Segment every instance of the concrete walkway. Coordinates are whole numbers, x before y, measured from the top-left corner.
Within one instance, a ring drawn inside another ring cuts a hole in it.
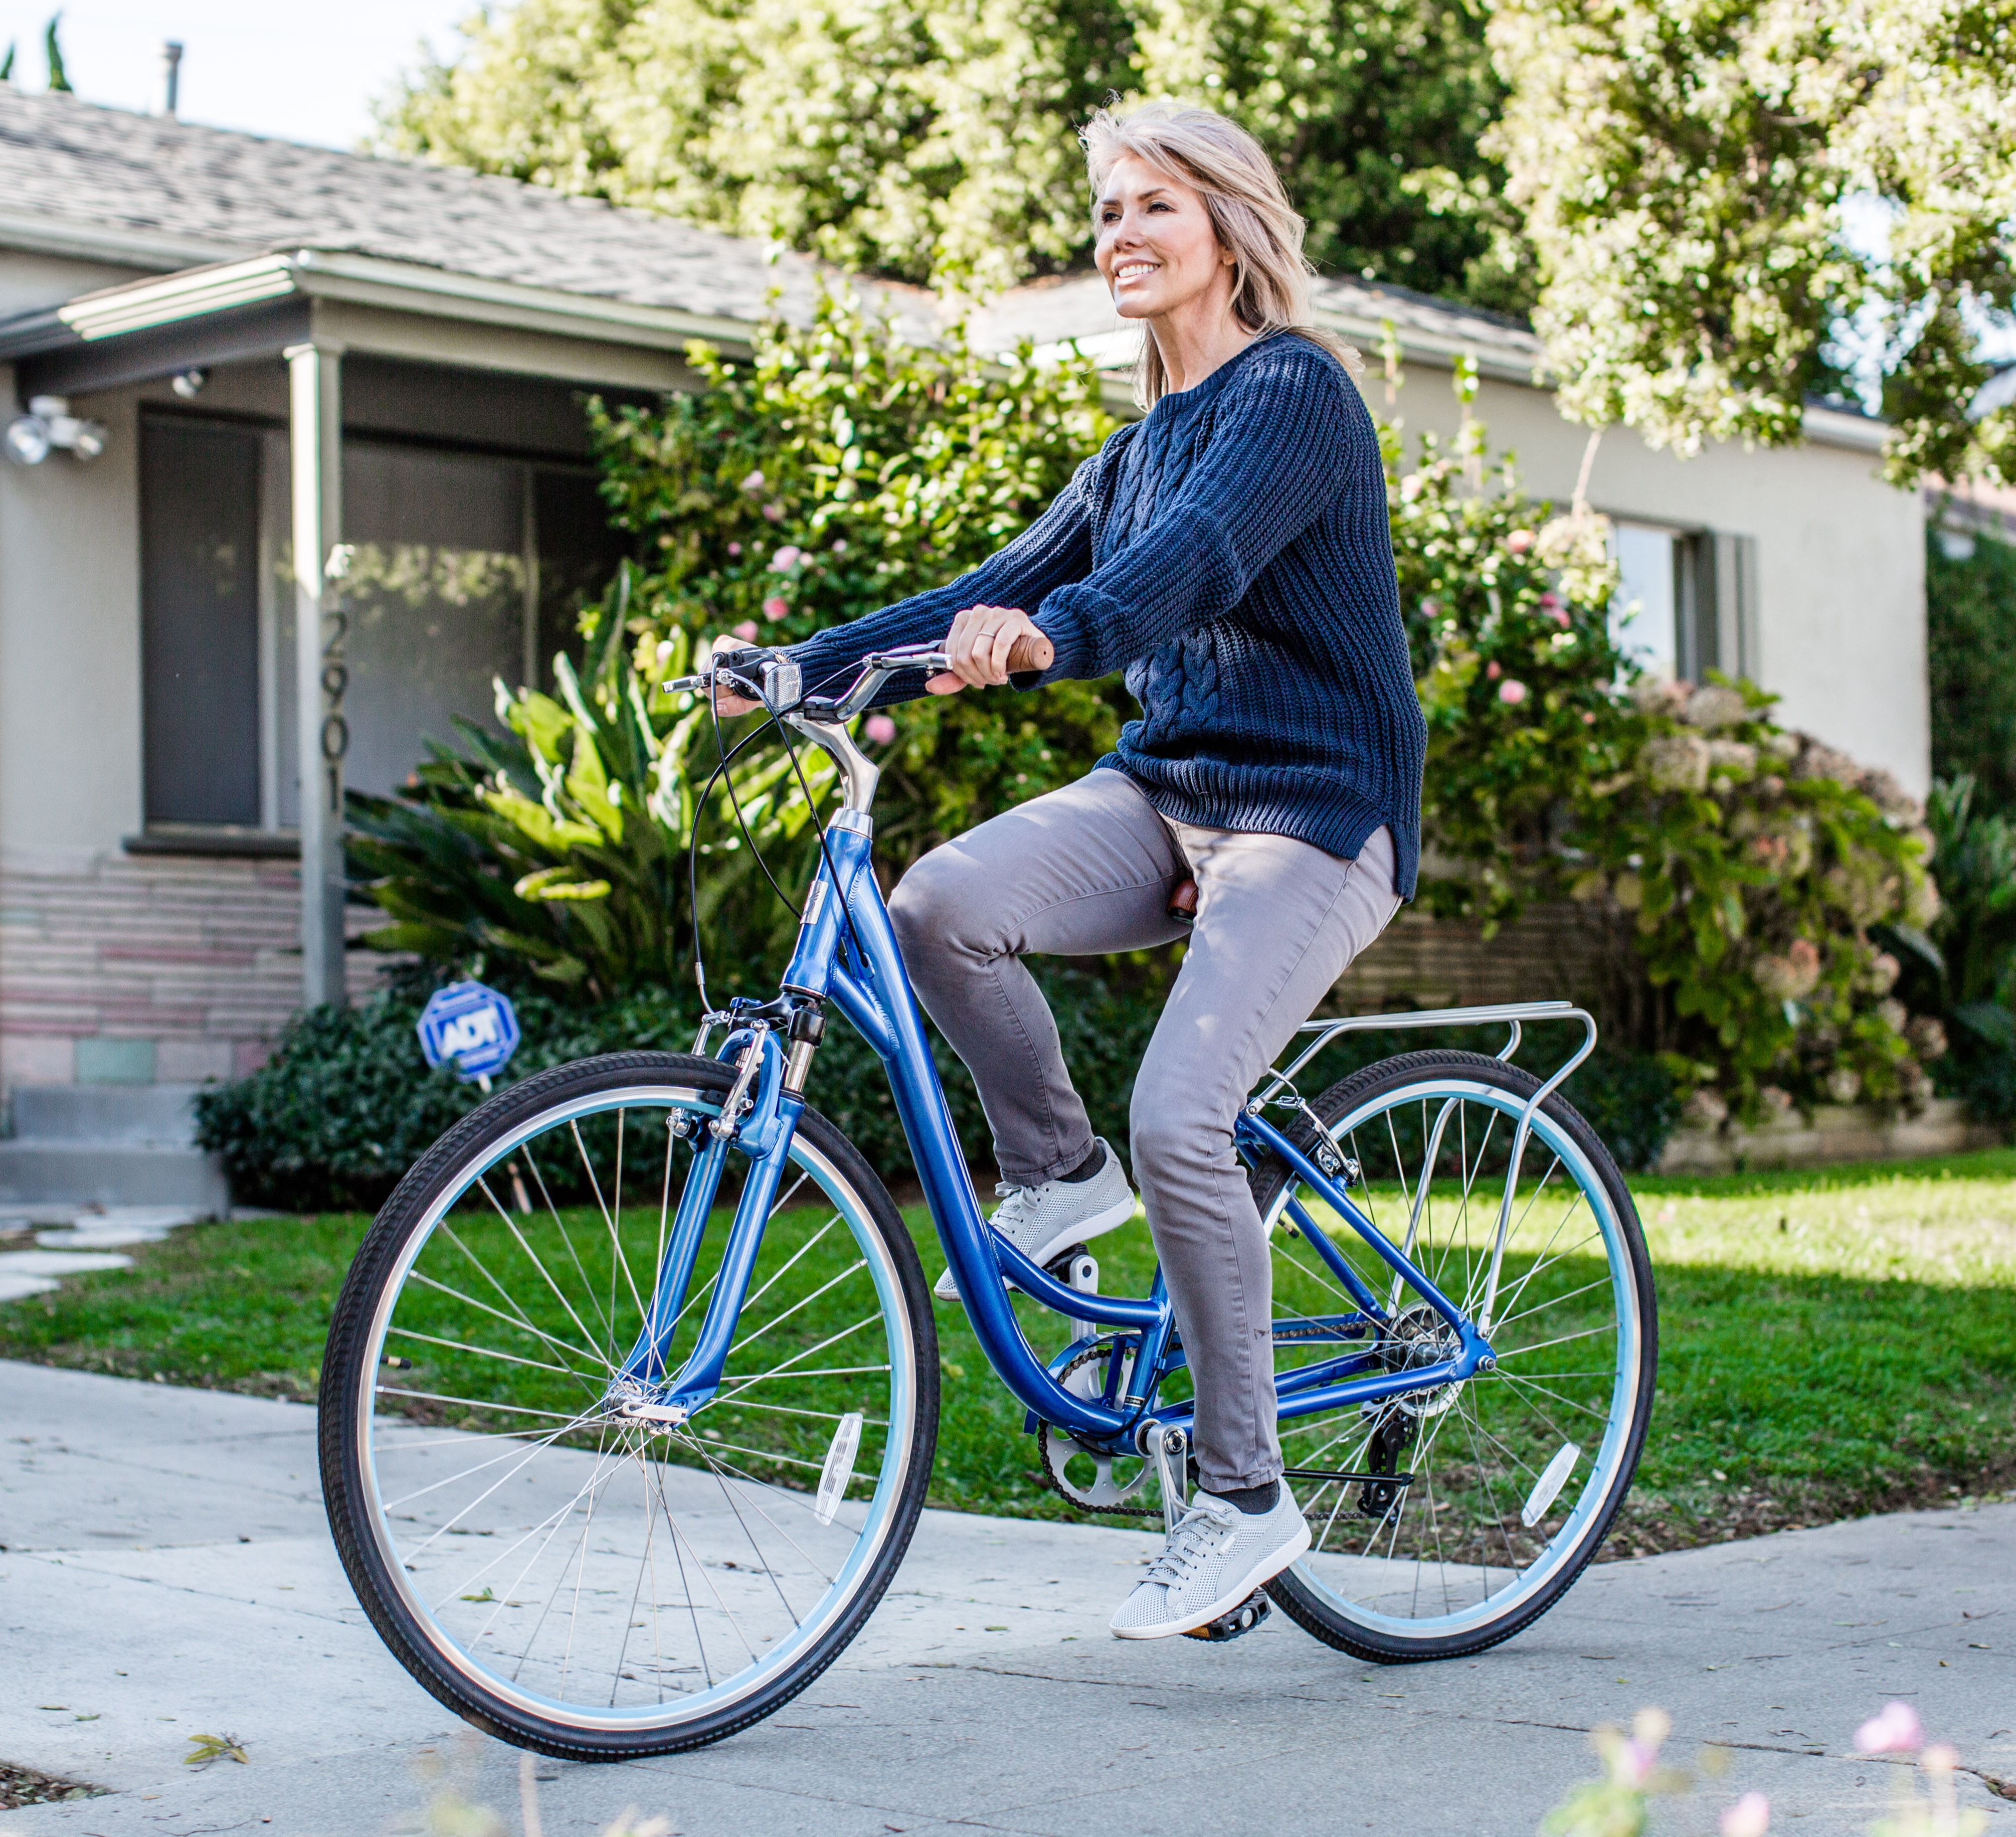
[[[1473,1662],[1383,1670],[1351,1662],[1276,1618],[1229,1647],[1114,1642],[1103,1623],[1150,1542],[1129,1531],[930,1514],[895,1586],[862,1639],[815,1688],[757,1729],[698,1753],[613,1768],[537,1763],[545,1837],[600,1832],[630,1806],[689,1837],[869,1837],[977,1830],[1084,1837],[1410,1831],[1463,1837],[1526,1837],[1571,1784],[1593,1770],[1586,1731],[1657,1703],[1676,1717],[1675,1759],[1723,1743],[1730,1770],[1675,1828],[1712,1829],[1712,1809],[1755,1787],[1773,1798],[1775,1832],[1862,1832],[1880,1813],[1889,1774],[1849,1746],[1856,1724],[1896,1697],[1987,1773],[2016,1776],[2016,1505],[1892,1517],[1596,1569],[1534,1630]],[[330,1548],[317,1496],[311,1409],[0,1363],[0,1761],[111,1788],[93,1800],[0,1813],[0,1837],[279,1832],[294,1837],[420,1829],[427,1796],[446,1785],[517,1821],[520,1755],[467,1731],[409,1680],[362,1619]],[[193,1771],[182,1760],[197,1733],[237,1736],[249,1759]],[[1963,1798],[2016,1837],[2016,1807],[1964,1775]]]

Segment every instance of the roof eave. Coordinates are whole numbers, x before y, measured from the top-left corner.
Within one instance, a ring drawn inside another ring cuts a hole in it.
[[[233,313],[292,295],[479,324],[677,351],[697,337],[742,350],[749,344],[751,326],[733,318],[468,276],[435,267],[340,250],[303,248],[189,268],[79,296],[61,304],[0,321],[0,361],[38,356]]]
[[[25,253],[161,272],[219,262],[243,254],[243,245],[124,225],[75,222],[41,214],[0,210],[0,247]]]

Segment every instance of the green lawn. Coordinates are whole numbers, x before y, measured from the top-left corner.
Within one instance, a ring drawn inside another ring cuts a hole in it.
[[[1634,1183],[1657,1266],[1662,1324],[1659,1400],[1621,1551],[1662,1548],[1889,1507],[1997,1494],[2016,1487],[2016,1151],[1934,1162],[1791,1174],[1640,1180]],[[60,1292],[0,1306],[0,1356],[272,1396],[313,1397],[325,1325],[344,1270],[367,1221],[331,1216],[197,1226],[137,1251],[132,1270],[72,1279]],[[1070,1511],[1037,1478],[1033,1443],[1021,1433],[1022,1411],[994,1379],[958,1311],[939,1309],[945,1406],[933,1498],[943,1505],[1048,1517]],[[1146,1232],[1136,1230],[1101,1242],[1106,1288],[1128,1288],[1146,1281]],[[941,1265],[927,1222],[913,1212],[929,1279]]]

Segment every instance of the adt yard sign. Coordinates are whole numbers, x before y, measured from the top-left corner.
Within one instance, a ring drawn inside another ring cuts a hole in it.
[[[463,1081],[485,1079],[506,1065],[521,1041],[520,1030],[512,1004],[505,996],[477,982],[464,982],[445,987],[430,996],[416,1026],[423,1051],[430,1068],[452,1059]]]

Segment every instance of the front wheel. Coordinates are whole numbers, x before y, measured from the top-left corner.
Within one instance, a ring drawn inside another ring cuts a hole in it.
[[[668,1369],[690,1349],[720,1269],[726,1219],[714,1218],[675,1298],[660,1283],[684,1184],[732,1082],[733,1068],[704,1058],[631,1052],[559,1067],[494,1096],[429,1150],[378,1216],[351,1270],[333,1320],[321,1387],[320,1461],[331,1528],[358,1598],[392,1651],[436,1698],[478,1727],[513,1743],[577,1760],[622,1760],[715,1742],[775,1710],[833,1662],[875,1607],[904,1554],[924,1499],[935,1441],[938,1386],[934,1330],[916,1249],[881,1182],[828,1121],[806,1110],[765,1230],[721,1382],[712,1399],[678,1424],[626,1417],[614,1379],[654,1309],[676,1322]],[[729,1153],[729,1184],[748,1163]]]
[[[1557,1093],[1536,1110],[1509,1208],[1503,1191],[1517,1119],[1539,1082],[1521,1069],[1471,1054],[1442,1050],[1409,1054],[1366,1068],[1312,1100],[1331,1155],[1357,1164],[1350,1194],[1373,1224],[1472,1321],[1483,1312],[1496,1256],[1499,1282],[1486,1331],[1497,1363],[1467,1381],[1280,1424],[1287,1468],[1380,1477],[1351,1480],[1291,1479],[1312,1526],[1311,1551],[1268,1587],[1277,1605],[1312,1634],[1363,1659],[1394,1662],[1467,1655],[1510,1637],[1553,1605],[1596,1554],[1629,1488],[1647,1427],[1656,1364],[1656,1316],[1649,1257],[1623,1176],[1586,1122]],[[1309,1324],[1301,1344],[1283,1327],[1363,1317],[1357,1301],[1294,1218],[1296,1202],[1384,1312],[1385,1325],[1357,1333],[1370,1359],[1392,1371],[1438,1363],[1457,1349],[1444,1320],[1277,1157],[1254,1169],[1252,1187],[1272,1248],[1278,1376],[1340,1349]],[[1322,1146],[1305,1121],[1298,1145]]]

